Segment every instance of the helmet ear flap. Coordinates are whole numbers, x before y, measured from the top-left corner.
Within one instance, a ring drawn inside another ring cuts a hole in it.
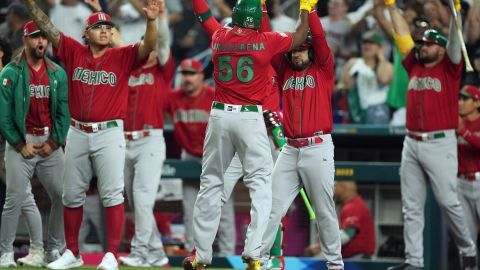
[[[311,62],[313,62],[314,58],[314,52],[312,47],[309,47],[308,55]]]

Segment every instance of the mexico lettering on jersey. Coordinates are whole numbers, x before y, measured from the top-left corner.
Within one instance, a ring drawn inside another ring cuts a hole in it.
[[[407,93],[407,119],[406,126],[408,130],[420,132],[427,132],[439,130],[455,129],[458,123],[458,97],[460,86],[460,80],[462,68],[462,63],[458,64],[453,64],[446,53],[442,61],[435,66],[430,68],[426,68],[415,58],[415,50],[412,50],[407,57],[403,60],[403,64],[409,76],[409,81]]]
[[[87,46],[81,44],[70,37],[62,33],[59,48],[54,50],[55,55],[64,63],[67,74],[69,78],[69,107],[72,118],[85,122],[97,122],[115,119],[125,119],[126,114],[128,91],[127,85],[131,70],[140,64],[137,60],[138,44],[126,46],[118,48],[110,48],[100,57],[94,59]]]
[[[158,65],[147,68],[140,67],[132,71],[128,80],[128,100],[127,115],[124,125],[124,131],[132,131],[150,129],[162,129],[164,126],[164,105],[168,89],[174,74],[174,67],[173,58],[170,56],[167,62],[164,66]]]
[[[170,92],[167,101],[166,109],[172,117],[172,120],[174,124],[174,135],[177,142],[181,148],[185,149],[186,152],[197,157],[201,157],[203,153],[203,145],[212,102],[214,101],[215,90],[205,84],[199,95],[195,97],[188,97],[181,89],[177,89]]]
[[[214,63],[214,75],[216,88],[215,97],[216,101],[232,104],[261,104],[264,102],[266,91],[271,91],[271,77],[267,71],[272,57],[277,54],[286,52],[291,48],[293,40],[290,33],[282,33],[268,32],[260,33],[253,30],[236,27],[230,28],[222,28],[218,30],[213,34],[211,46],[212,50],[212,60]]]
[[[38,128],[49,127],[50,131],[53,126],[51,118],[50,101],[50,84],[45,63],[40,68],[40,69],[36,71],[28,64],[29,76],[29,85],[28,87],[30,100],[28,110],[25,121],[25,126],[27,129],[32,128]]]

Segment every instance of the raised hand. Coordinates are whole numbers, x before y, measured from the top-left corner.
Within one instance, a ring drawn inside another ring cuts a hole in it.
[[[144,13],[147,19],[150,20],[155,20],[158,16],[160,12],[160,0],[148,0],[147,5],[147,6],[143,8]]]
[[[305,11],[311,12],[311,11],[315,6],[318,0],[300,0],[300,9],[307,10]]]
[[[166,9],[165,1],[163,0],[159,0],[158,3],[159,1],[159,6],[158,4],[159,10],[159,15],[161,15],[165,13]]]
[[[99,12],[102,11],[101,4],[100,6],[99,0],[84,0],[84,2],[92,8],[95,12]]]

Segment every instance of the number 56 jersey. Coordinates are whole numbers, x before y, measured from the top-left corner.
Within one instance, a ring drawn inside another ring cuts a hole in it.
[[[268,67],[273,56],[277,54],[288,52],[293,44],[292,33],[274,32],[264,32],[260,33],[254,30],[242,28],[235,26],[233,28],[225,27],[220,29],[213,34],[211,46],[212,50],[212,60],[214,64],[215,94],[215,100],[224,103],[241,105],[250,104],[261,105],[265,97],[265,90],[271,88],[271,82],[272,78],[268,74]]]

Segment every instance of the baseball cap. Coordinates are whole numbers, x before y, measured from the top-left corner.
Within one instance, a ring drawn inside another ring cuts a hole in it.
[[[362,42],[371,42],[376,44],[380,46],[382,46],[383,42],[383,38],[381,34],[377,32],[371,31],[369,31],[362,35]]]
[[[464,88],[460,91],[460,95],[476,100],[480,100],[480,88],[470,85],[467,85],[463,87]]]
[[[95,25],[97,25],[101,24],[115,26],[115,25],[112,21],[110,16],[107,14],[103,12],[98,12],[90,14],[86,21],[86,25],[85,29],[88,29]]]
[[[192,58],[186,58],[188,59],[184,59],[180,64],[180,72],[189,72],[198,73],[203,72],[203,68],[204,68],[201,62]]]
[[[40,32],[40,28],[39,30],[37,26],[33,21],[27,21],[29,22],[25,23],[23,28],[24,36],[29,36]]]
[[[423,36],[422,41],[426,43],[431,43],[436,44],[445,48],[448,41],[448,40],[445,36],[438,31],[434,29],[429,29],[425,31]]]

